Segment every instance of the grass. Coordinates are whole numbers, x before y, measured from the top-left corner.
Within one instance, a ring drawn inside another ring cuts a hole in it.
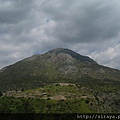
[[[69,86],[61,86],[49,85],[50,86],[45,86],[44,89],[46,92],[54,92],[52,93],[57,92],[64,92],[62,91],[66,92],[73,93],[78,93],[80,91],[76,88],[78,87],[67,85]]]
[[[91,113],[91,112],[95,113],[95,112],[99,113],[104,112],[104,113],[115,112],[119,113],[119,101],[120,95],[118,95],[119,89],[119,84],[115,83],[113,85],[110,83],[101,84],[99,80],[98,84],[94,85],[91,83],[92,81],[89,82],[89,84],[86,84],[86,81],[80,85],[74,85],[66,83],[57,83],[45,86],[41,88],[26,90],[22,91],[24,92],[19,92],[15,95],[13,95],[14,97],[13,99],[12,97],[13,105],[15,101],[15,104],[13,108],[13,106],[9,104],[9,99],[11,100],[11,98],[6,99],[3,101],[1,98],[0,103],[1,108],[5,108],[2,106],[9,106],[10,109],[11,107],[10,111],[15,112],[14,110],[18,108],[21,109],[15,105],[17,105],[16,102],[17,101],[19,105],[23,105],[24,104],[20,102],[27,101],[29,105],[31,104],[34,110],[34,112],[39,113],[77,113],[75,112],[82,113]],[[24,100],[22,97],[24,97],[25,96]],[[5,105],[4,102],[4,101],[6,101]],[[19,99],[16,97],[20,97]],[[26,104],[26,102],[23,103]],[[21,108],[24,109],[24,107]],[[20,100],[23,99],[22,101]]]
[[[1,104],[0,105],[0,114],[1,112],[4,113],[27,113],[25,112],[30,113],[34,112],[37,113],[90,113],[92,112],[89,108],[87,104],[86,102],[85,104],[85,100],[65,100],[67,101],[59,100],[60,101],[50,100],[34,99],[28,99],[8,97],[2,97],[4,98],[0,98],[0,103],[3,103]]]

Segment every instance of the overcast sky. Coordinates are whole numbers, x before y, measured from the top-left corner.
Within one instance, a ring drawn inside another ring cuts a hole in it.
[[[97,61],[99,64],[115,68],[120,69],[120,0],[0,0],[0,68],[7,66],[32,55],[38,53],[42,54],[54,48],[68,48],[74,50],[82,55],[86,55]]]

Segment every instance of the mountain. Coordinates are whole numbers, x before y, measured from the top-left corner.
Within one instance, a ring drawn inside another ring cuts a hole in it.
[[[6,67],[0,70],[0,109],[0,113],[7,113],[5,112],[12,113],[53,113],[120,113],[120,70],[114,69],[100,65],[92,59],[86,56],[81,55],[69,49],[58,48],[50,51],[44,54],[38,54],[25,59],[18,62],[12,65]]]
[[[69,49],[58,48],[47,52],[48,53],[34,55],[30,57],[20,61],[12,65],[6,67],[0,70],[0,90],[3,91],[21,89],[21,88],[28,89],[40,87],[53,83],[60,82],[67,82],[77,84],[91,83],[92,85],[93,81],[98,84],[98,82],[102,84],[103,83],[108,82],[112,83],[115,82],[120,81],[120,71],[118,70],[102,66],[92,59],[86,56],[83,56]]]

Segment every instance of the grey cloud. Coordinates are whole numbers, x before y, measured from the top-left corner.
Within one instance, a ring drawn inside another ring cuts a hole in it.
[[[45,9],[46,14],[51,15],[51,18],[56,21],[58,25],[57,25],[55,29],[51,35],[55,36],[57,38],[66,42],[78,42],[76,43],[85,42],[90,42],[98,40],[104,41],[105,40],[113,38],[117,36],[118,36],[120,29],[120,23],[119,25],[120,18],[117,13],[119,12],[114,8],[117,7],[113,5],[107,2],[107,3],[103,1],[102,2],[98,0],[99,1],[94,1],[94,4],[92,4],[89,5],[90,1],[86,2],[86,4],[76,6],[72,3],[81,4],[85,2],[82,0],[78,0],[80,1],[76,1],[68,2],[69,6],[70,7],[57,7],[56,9],[57,4],[56,6],[48,5]],[[66,3],[65,1],[64,5]],[[92,0],[91,1],[91,3],[92,3]],[[71,9],[72,7],[72,11]]]
[[[32,7],[31,4],[32,6],[32,0],[23,0],[25,1],[21,0],[16,0],[18,1],[14,0],[6,0],[1,2],[0,15],[0,24],[4,24],[5,23],[9,24],[13,24],[17,23],[26,18],[29,14]]]
[[[112,61],[116,61],[116,63],[111,61],[109,58],[110,55],[108,53],[110,47],[115,47],[119,41],[120,25],[120,19],[119,14],[120,8],[120,4],[119,0],[103,0],[105,1],[97,0],[40,0],[0,0],[0,68],[18,61],[19,60],[29,56],[35,53],[42,53],[46,52],[51,49],[59,47],[68,48],[76,51],[81,54],[90,56],[94,59],[100,63],[104,65],[113,66],[117,67],[119,63],[120,54],[118,53],[118,49],[111,53],[113,58]],[[108,51],[103,53],[100,51],[104,51],[106,50]],[[117,54],[115,56],[112,54]],[[101,58],[105,58],[104,60]]]

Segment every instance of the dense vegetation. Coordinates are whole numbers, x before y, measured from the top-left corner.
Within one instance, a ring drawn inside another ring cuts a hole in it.
[[[97,85],[82,83],[81,85],[68,83],[55,83],[57,84],[53,84],[46,86],[42,88],[33,89],[27,90],[21,89],[21,91],[9,91],[3,94],[0,99],[0,113],[118,113],[120,112],[120,108],[119,107],[120,105],[119,100],[120,102],[120,97],[119,84],[115,84],[111,85],[111,83],[107,83],[103,85],[99,83],[97,87]]]
[[[30,98],[32,99],[19,98],[7,97],[2,97],[0,100],[0,113],[89,113],[93,112],[88,108],[87,102],[86,104],[86,100],[65,100],[67,101],[62,100],[58,101],[52,100],[34,99]]]

